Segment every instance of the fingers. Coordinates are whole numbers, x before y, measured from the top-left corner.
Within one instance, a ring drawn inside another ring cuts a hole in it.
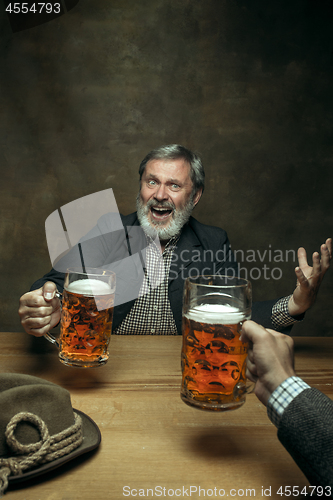
[[[33,321],[31,318],[27,318],[27,319],[22,321],[22,325],[27,333],[37,337],[43,336],[46,333],[52,328],[51,325],[51,317],[49,316],[50,317],[40,318],[35,318]]]
[[[332,238],[328,238],[325,243],[320,246],[321,254],[320,256],[318,252],[314,252],[313,256],[312,256],[314,268],[316,266],[317,273],[319,269],[326,269],[329,267],[330,261],[332,257]],[[302,247],[300,247],[297,252],[299,265],[300,268],[305,268],[308,266],[306,250]]]
[[[313,267],[313,271],[312,274],[315,275],[319,275],[321,272],[321,261],[320,256],[318,252],[314,252],[312,256]]]
[[[54,283],[48,282],[40,289],[24,294],[21,298],[18,312],[21,319],[21,323],[26,332],[35,336],[41,336],[45,334],[59,322],[60,318],[60,303],[59,299],[55,297],[56,286]],[[48,299],[44,299],[44,294],[49,294]]]
[[[312,257],[313,261],[313,270],[312,275],[316,278],[322,278],[330,266],[330,262],[332,254],[332,239],[328,238],[325,243],[320,246],[321,254],[314,252]]]
[[[242,342],[249,342],[253,343],[259,338],[263,336],[266,332],[265,328],[251,320],[247,320],[243,323],[242,327],[241,336],[240,338]]]
[[[53,309],[57,308],[59,303],[58,299],[55,295],[56,289],[56,285],[51,282],[46,282],[42,288],[29,292],[23,295],[20,299],[20,308],[24,307],[33,308],[51,307]]]
[[[41,315],[36,317],[30,316],[30,311],[25,315],[21,317],[21,321],[22,325],[26,332],[34,336],[38,337],[42,336],[53,328],[59,323],[61,314],[60,307],[59,303],[59,307],[50,314]]]
[[[321,245],[321,266],[324,272],[329,268],[331,257],[332,259],[332,239],[328,238],[325,243],[326,244]]]
[[[248,366],[248,362],[247,360],[246,375],[247,379],[254,383],[256,383],[258,380],[259,379],[257,375],[251,372]]]
[[[250,362],[254,361],[253,348],[254,345],[259,344],[264,345],[264,343],[275,341],[280,342],[285,341],[289,348],[293,349],[294,342],[290,336],[281,333],[271,329],[267,329],[251,320],[246,320],[242,326],[241,341],[244,342],[249,342],[248,353],[248,357],[250,360]]]
[[[45,333],[51,328],[52,308],[50,307],[39,308],[37,307],[23,307],[19,309],[19,314],[21,319],[21,323],[26,332],[32,335],[37,336],[41,336]]]
[[[293,339],[289,336],[271,329],[266,329],[270,334],[278,340],[279,338],[284,340],[289,347],[293,349],[294,343]]]
[[[302,267],[296,267],[295,270],[296,277],[300,286],[303,287],[308,287],[309,285],[308,279],[304,274],[301,268]]]
[[[300,246],[297,253],[299,266],[300,268],[304,268],[307,266],[308,266],[307,258],[307,254],[305,248],[301,247]]]
[[[309,287],[308,279],[312,280],[312,285],[316,286],[317,282],[321,283],[320,282],[329,267],[332,256],[332,239],[328,238],[325,243],[321,245],[320,254],[318,252],[314,252],[312,256],[312,269],[308,264],[307,259],[307,255],[305,250],[302,246],[298,250],[298,258],[299,266],[295,270],[296,276],[299,283],[302,287]]]
[[[244,342],[247,338],[249,342],[246,373],[249,379],[253,382],[257,382],[256,387],[256,393],[260,400],[264,403],[277,386],[287,378],[295,374],[294,370],[293,349],[293,341],[291,337],[285,335],[275,331],[266,329],[252,321],[246,321],[243,325],[241,338]]]
[[[247,377],[251,379],[250,380],[255,382],[258,378],[258,374],[256,365],[254,361],[254,354],[252,349],[248,351],[248,355],[246,361]]]
[[[312,256],[313,266],[311,277],[316,282],[318,279],[321,280],[328,269],[330,264],[331,256],[331,250],[327,244],[323,244],[321,247],[321,254],[314,252]]]
[[[56,286],[55,283],[51,282],[46,282],[42,288],[42,293],[45,300],[48,301],[52,300],[54,298],[56,290]]]
[[[54,309],[51,304],[50,306],[33,307],[27,308],[26,307],[25,312],[29,313],[29,317],[33,319],[34,318],[43,318],[51,315],[54,310]]]

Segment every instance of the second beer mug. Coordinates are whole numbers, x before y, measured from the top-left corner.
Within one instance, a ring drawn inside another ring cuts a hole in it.
[[[246,384],[246,367],[247,345],[239,340],[242,322],[251,317],[251,307],[252,295],[250,282],[244,279],[225,276],[200,276],[193,279],[189,278],[185,279],[183,310],[182,384],[181,397],[184,402],[199,409],[221,411],[236,409],[244,404],[246,393],[250,391]]]
[[[69,366],[86,368],[100,366],[106,363],[108,359],[108,347],[111,335],[114,304],[116,276],[113,272],[99,269],[87,268],[84,272],[79,269],[68,269],[65,277],[64,286],[60,327],[60,338],[56,339],[53,335],[49,334],[44,335],[49,341],[57,345],[59,352],[59,358],[61,362]]]

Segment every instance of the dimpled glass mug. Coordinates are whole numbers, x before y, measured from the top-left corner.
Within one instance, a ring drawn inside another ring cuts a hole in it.
[[[59,339],[48,333],[44,335],[47,339],[59,348],[59,360],[67,366],[87,368],[100,366],[106,363],[108,359],[108,347],[111,336],[115,291],[116,276],[113,272],[99,269],[88,268],[83,271],[79,268],[71,268],[66,272],[62,297],[62,306],[60,326],[60,335]]]
[[[218,276],[200,276],[194,279],[186,278],[184,290],[182,329],[183,338],[182,353],[182,377],[181,398],[186,404],[203,410],[223,411],[236,409],[244,404],[246,393],[253,392],[254,384],[247,384],[245,372],[246,368],[247,344],[240,341],[240,335],[242,323],[251,317],[252,294],[250,282],[239,277]]]

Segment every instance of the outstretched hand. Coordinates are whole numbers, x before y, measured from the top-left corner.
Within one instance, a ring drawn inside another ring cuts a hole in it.
[[[298,248],[298,259],[299,265],[295,270],[297,281],[297,285],[288,303],[289,314],[292,316],[297,316],[303,313],[311,307],[315,302],[320,285],[325,274],[329,267],[332,256],[332,239],[328,238],[325,243],[326,244],[321,245],[321,255],[317,252],[314,253],[312,257],[313,261],[313,268],[308,264],[306,252],[304,248]]]

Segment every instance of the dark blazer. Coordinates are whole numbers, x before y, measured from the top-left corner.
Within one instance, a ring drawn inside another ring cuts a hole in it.
[[[324,487],[324,491],[320,498],[328,498],[333,497],[333,401],[314,387],[305,390],[294,399],[287,407],[282,416],[278,429],[278,438],[308,479],[311,485]],[[316,494],[313,496],[308,498],[317,498]]]
[[[92,267],[108,267],[116,272],[117,277],[116,294],[116,303],[113,320],[113,331],[116,330],[133,306],[142,282],[143,274],[140,262],[128,258],[128,264],[118,272],[120,264],[128,255],[138,255],[146,245],[146,241],[141,241],[135,230],[140,225],[136,213],[121,217],[125,230],[115,231],[111,228],[110,217],[102,216],[93,232],[94,238],[86,240],[82,245],[85,264]],[[181,333],[182,307],[184,280],[189,276],[193,277],[201,275],[230,274],[237,275],[238,267],[230,248],[229,240],[225,231],[216,227],[205,225],[190,217],[189,222],[184,226],[171,262],[168,287],[171,306],[179,335]],[[253,303],[252,319],[268,328],[273,328],[271,321],[271,312],[276,300]],[[56,283],[59,291],[63,290],[64,273],[53,269],[32,285],[31,290],[39,288],[47,281],[52,281]],[[66,263],[63,268],[69,267],[74,264],[78,254],[77,250],[73,249],[65,258]],[[132,298],[126,301],[118,299],[131,294]]]

